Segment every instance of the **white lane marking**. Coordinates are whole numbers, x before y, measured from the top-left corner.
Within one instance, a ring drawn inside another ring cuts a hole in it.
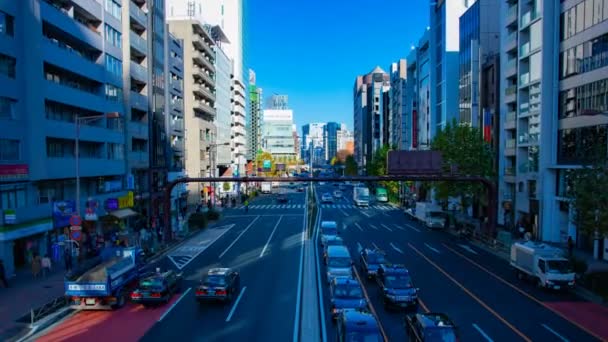
[[[405,226],[417,232],[422,232],[417,228],[408,224],[405,224]]]
[[[201,232],[198,236],[171,252],[167,257],[180,270],[181,270],[212,245],[228,231],[236,225],[234,224],[211,228],[205,232]],[[218,232],[219,230],[219,234],[210,240],[206,239],[197,242],[197,240],[210,234]]]
[[[393,230],[384,224],[381,224],[381,226],[391,232],[393,232]]]
[[[477,252],[467,245],[463,244],[458,244],[460,247],[469,252],[476,255],[478,254]]]
[[[375,249],[380,249],[373,241],[372,244],[373,245]]]
[[[362,210],[360,212],[367,217],[370,218],[373,216],[369,214],[365,211],[363,210]]]
[[[405,228],[400,226],[396,224],[393,225],[396,227],[396,228],[401,230],[403,231],[407,230]]]
[[[363,250],[363,249],[362,245],[358,242],[357,243],[357,249],[359,253]]]
[[[283,217],[282,215],[281,215],[278,220],[269,237],[259,256],[259,258],[263,257],[264,254],[269,245],[270,242],[277,228]]]
[[[363,230],[359,224],[357,223],[355,223],[355,225],[359,230],[363,232]]]
[[[240,238],[244,233],[248,231],[251,226],[255,223],[260,216],[258,215],[237,237],[219,256],[219,258],[222,258],[230,249]]]
[[[191,288],[189,288],[184,292],[182,294],[171,306],[158,320],[158,322],[161,322],[181,300],[190,292]]]
[[[403,250],[402,250],[396,246],[391,242],[390,245],[394,250],[402,254],[404,254]]]
[[[232,308],[230,312],[225,321],[225,322],[229,322],[231,319],[241,299],[244,294],[247,287],[246,286],[242,288],[239,295],[234,303]]]
[[[305,238],[307,215],[307,207],[304,208],[305,214],[303,217],[303,223],[301,235],[301,242],[300,261],[298,281],[296,306],[295,313],[295,318],[293,332],[293,342],[298,342],[299,336],[300,319],[302,296],[302,290],[304,258],[304,250]],[[308,191],[305,195],[305,200],[307,204],[308,201]]]
[[[342,209],[339,210],[346,216],[350,216]]]
[[[378,230],[378,229],[375,225],[371,224],[370,223],[370,227],[376,230]]]
[[[565,342],[569,342],[569,340],[558,333],[553,329],[549,327],[549,326],[545,324],[541,324],[541,326],[553,334],[561,340]]]
[[[475,329],[489,342],[493,342],[493,339],[490,338],[477,324],[473,323],[472,325],[474,329]]]
[[[437,249],[433,247],[426,243],[424,243],[425,246],[431,250],[438,254],[440,254],[440,251]]]

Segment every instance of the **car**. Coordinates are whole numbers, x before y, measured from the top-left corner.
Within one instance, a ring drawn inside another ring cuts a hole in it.
[[[331,194],[329,193],[325,193],[322,195],[321,202],[324,203],[333,203],[333,198]]]
[[[353,277],[352,265],[353,265],[351,257],[349,252],[346,246],[335,245],[327,247],[327,254],[326,261],[327,269],[326,273],[327,279],[328,284],[332,282],[334,278],[343,277]]]
[[[240,273],[231,268],[211,268],[201,283],[196,289],[195,296],[198,302],[201,303],[205,301],[216,301],[231,302],[240,290]]]
[[[335,221],[322,221],[320,227],[321,238],[321,242],[322,246],[324,244],[326,239],[331,236],[336,236],[338,235],[338,231],[337,224]]]
[[[325,182],[319,182],[318,184],[322,186],[326,184]]]
[[[414,287],[409,272],[404,265],[398,264],[382,264],[377,271],[376,280],[379,287],[383,302],[386,309],[396,308],[399,309],[408,309],[417,310],[418,306],[418,289]]]
[[[339,185],[339,190],[346,190],[346,185],[342,184]]]
[[[360,267],[362,272],[368,279],[372,279],[376,276],[377,272],[381,265],[387,263],[386,257],[384,252],[378,249],[365,248],[361,251],[360,256]]]
[[[336,235],[329,235],[331,236],[327,236],[323,242],[323,257],[325,261],[327,257],[327,250],[329,246],[337,246],[344,245],[343,239],[340,237]]]
[[[459,341],[459,334],[456,325],[450,320],[448,316],[442,313],[419,313],[417,314],[407,315],[404,320],[406,332],[409,341],[421,342],[424,341]]]
[[[367,310],[368,305],[363,293],[361,285],[355,278],[334,278],[330,284],[329,292],[330,296],[330,313],[333,320],[336,320],[341,312],[347,309],[352,309]]]
[[[370,312],[359,310],[344,310],[338,317],[336,323],[336,327],[337,341],[353,341],[376,342],[383,342],[384,339],[380,331],[379,325],[374,316]]]
[[[334,190],[333,196],[337,199],[341,199],[343,196],[341,191],[337,190],[335,192]]]
[[[141,278],[136,289],[131,293],[130,297],[132,302],[140,304],[144,306],[169,302],[173,294],[179,291],[182,279],[182,275],[171,270],[164,272],[157,271]]]
[[[288,203],[289,201],[289,200],[286,194],[279,194],[277,197],[277,202],[280,203]]]
[[[302,186],[301,186],[297,188],[297,192],[304,192],[305,190],[306,189]]]

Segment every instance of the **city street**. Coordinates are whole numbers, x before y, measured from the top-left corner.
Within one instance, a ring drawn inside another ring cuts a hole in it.
[[[447,313],[458,326],[463,341],[513,341],[517,340],[538,341],[588,341],[608,339],[608,332],[605,327],[608,322],[608,310],[598,305],[581,301],[572,294],[562,293],[550,293],[537,289],[534,285],[518,281],[506,262],[442,231],[430,231],[413,220],[407,219],[401,210],[378,210],[371,204],[370,209],[352,210],[338,208],[340,204],[352,204],[352,191],[345,191],[345,198],[321,210],[322,220],[332,220],[338,223],[339,231],[350,251],[357,269],[359,265],[359,251],[363,248],[379,248],[385,251],[389,261],[403,264],[409,269],[415,286],[420,288],[420,310]],[[402,313],[386,312],[378,295],[378,288],[375,282],[363,279],[367,293],[389,341],[401,341],[406,339]],[[335,329],[328,315],[328,293],[325,285],[324,297],[328,341],[335,337]],[[317,186],[317,195],[335,190],[332,185]]]

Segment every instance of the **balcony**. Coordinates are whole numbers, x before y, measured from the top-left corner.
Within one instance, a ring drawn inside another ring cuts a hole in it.
[[[181,115],[183,111],[184,105],[183,100],[181,99],[177,99],[175,100],[171,100],[170,104],[170,108],[173,113],[177,113]]]
[[[170,83],[171,87],[176,90],[180,92],[184,91],[183,90],[182,82],[184,81],[172,79],[171,78]]]
[[[516,128],[516,121],[517,117],[516,112],[512,111],[510,112],[508,112],[505,119],[505,129],[512,129]]]
[[[245,121],[243,117],[239,115],[234,115],[233,114],[232,119],[233,124],[238,125],[245,127],[246,125]]]
[[[172,120],[171,122],[171,126],[172,130],[182,132],[184,131],[184,121],[182,120]]]
[[[525,28],[533,21],[539,17],[539,13],[534,9],[527,12],[522,15],[520,22],[520,29],[524,29]]]
[[[132,167],[139,168],[148,167],[149,161],[149,156],[147,152],[139,151],[129,151],[128,156],[129,160],[128,161],[130,166]]]
[[[126,165],[125,160],[115,160],[104,158],[79,157],[80,173],[80,177],[95,177],[116,175],[121,174],[125,174],[125,169]],[[75,158],[71,157],[61,158],[55,158],[47,157],[45,163],[46,178],[51,179],[56,179],[75,178],[75,167],[66,167],[66,165],[75,165]]]
[[[148,132],[148,124],[149,123],[132,121],[128,123],[128,127],[129,135],[138,138],[142,138],[147,139],[149,135]]]
[[[505,25],[508,26],[512,24],[517,21],[517,17],[518,7],[516,3],[515,5],[511,5],[508,9],[506,13],[505,21]]]
[[[106,73],[105,68],[101,65],[97,64],[93,61],[84,57],[80,53],[61,42],[49,39],[42,39],[42,48],[45,52],[44,56],[46,61],[56,66],[69,70],[77,67],[79,74],[99,82],[104,82]]]
[[[515,58],[510,60],[505,63],[505,76],[507,77],[511,77],[516,75],[517,73],[517,59]]]
[[[533,125],[537,125],[540,124],[540,116],[538,115],[532,115],[534,116],[530,116],[528,120],[529,124]]]
[[[515,102],[517,98],[516,95],[517,89],[517,85],[512,85],[505,88],[505,103],[508,103]]]
[[[147,26],[147,13],[142,10],[142,9],[138,7],[132,2],[129,5],[129,9],[130,17],[140,26],[144,28],[148,27]]]
[[[216,109],[208,105],[201,101],[195,101],[193,107],[195,111],[196,112],[200,115],[206,118],[214,119],[216,115]]]
[[[92,110],[99,110],[99,108],[106,108],[109,102],[106,99],[101,93],[91,92],[80,89],[69,83],[58,83],[50,81],[43,81],[44,94],[48,99],[67,104]]]
[[[530,43],[528,42],[529,43],[522,44],[520,48],[520,57],[523,58],[527,56],[530,52]]]
[[[133,91],[131,91],[130,94],[130,103],[131,107],[140,110],[144,111],[148,111],[148,99],[146,95],[143,95]]]
[[[213,50],[204,40],[200,35],[195,34],[192,38],[193,44],[197,49],[202,50],[210,56],[215,56],[215,52]]]
[[[148,83],[148,72],[147,68],[132,61],[130,63],[130,70],[131,68],[130,74],[134,79],[143,83]]]
[[[246,133],[244,128],[240,126],[235,126],[233,127],[232,127],[231,131],[235,136],[238,135],[245,136]]]
[[[504,157],[505,156],[515,156],[516,152],[515,147],[516,149],[516,143],[515,139],[507,139],[505,143]]]
[[[184,151],[185,147],[184,140],[182,139],[176,139],[171,142],[171,146],[173,150],[180,151]]]
[[[538,166],[536,163],[526,162],[521,164],[520,163],[518,170],[521,173],[534,173],[538,172]]]
[[[50,4],[45,1],[40,1],[40,13],[43,20],[56,27],[61,27],[65,32],[69,32],[75,38],[91,46],[100,51],[103,51],[103,44],[101,34],[95,27],[86,25],[74,19],[69,12],[59,9]]]
[[[133,32],[134,31],[130,31],[130,45],[138,52],[142,55],[147,55],[147,40]]]
[[[516,174],[516,172],[515,167],[505,167],[504,170],[504,175],[507,176],[515,176]]]
[[[201,66],[205,67],[212,72],[215,73],[215,68],[212,62],[210,61],[206,58],[200,53],[194,53],[193,55],[193,59],[195,63]]]
[[[193,92],[196,94],[200,95],[206,99],[212,102],[214,102],[216,98],[215,99],[215,94],[213,94],[210,89],[205,88],[202,84],[195,83],[193,86]]]
[[[520,87],[522,87],[528,85],[530,81],[530,75],[529,73],[525,73],[525,74],[520,75]]]
[[[505,43],[505,51],[508,52],[509,52],[517,48],[517,32],[513,32],[507,36]]]

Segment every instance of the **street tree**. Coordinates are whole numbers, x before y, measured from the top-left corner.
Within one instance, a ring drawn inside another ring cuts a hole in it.
[[[387,175],[387,160],[388,152],[392,150],[392,149],[387,143],[378,150],[373,155],[371,163],[367,165],[367,169],[368,175],[375,176],[382,176]],[[378,184],[387,190],[390,200],[397,200],[399,191],[399,183],[396,181],[382,181]]]
[[[444,129],[437,133],[431,144],[432,150],[441,152],[443,161],[443,173],[450,173],[455,170],[458,174],[465,175],[483,176],[491,178],[495,175],[493,167],[493,162],[494,158],[491,147],[483,138],[482,130],[466,125],[459,124],[454,120],[450,123],[448,123]],[[456,197],[460,196],[464,209],[470,205],[473,198],[485,198],[484,186],[476,182],[438,182],[435,184],[436,194],[439,199],[446,200],[451,196]]]
[[[356,176],[358,173],[358,165],[353,155],[348,155],[345,160],[345,175],[348,176]]]
[[[223,188],[224,192],[227,192],[231,190],[231,184],[228,182],[224,182],[223,184]]]
[[[571,203],[575,211],[575,215],[574,222],[583,233],[588,236],[597,238],[608,236],[608,191],[608,163],[604,151],[601,155],[594,152],[594,158],[584,165],[582,168],[573,170],[568,174],[568,180],[571,185],[568,196],[573,200]]]

